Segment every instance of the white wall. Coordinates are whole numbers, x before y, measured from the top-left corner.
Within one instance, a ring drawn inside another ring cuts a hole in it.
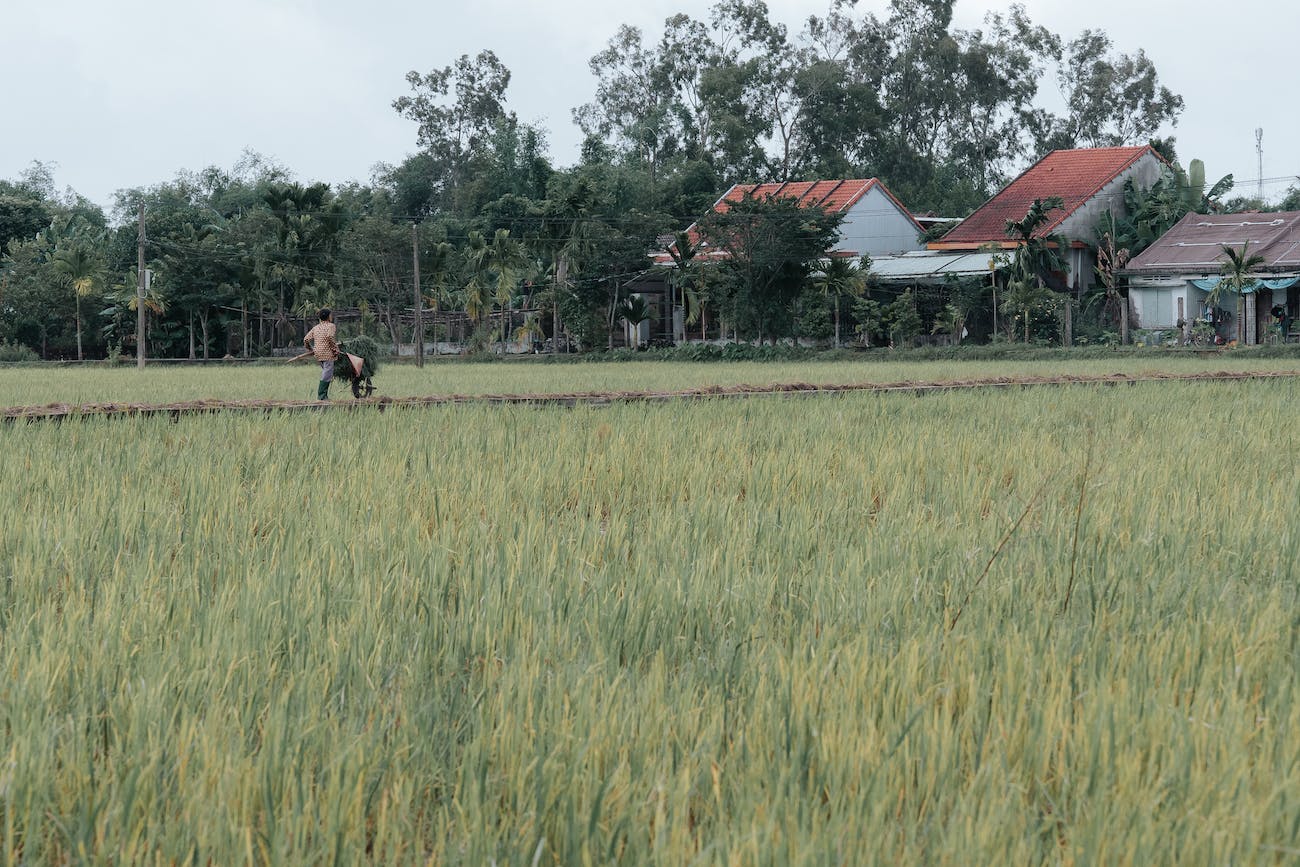
[[[835,249],[876,256],[924,249],[919,239],[920,231],[916,225],[881,188],[877,183],[850,209],[841,225],[841,238]]]
[[[1197,288],[1188,281],[1179,279],[1134,280],[1129,291],[1130,302],[1138,321],[1138,327],[1145,329],[1170,329],[1175,327],[1179,316],[1179,300],[1183,305],[1183,318],[1190,321],[1201,317],[1204,300],[1208,293]],[[1220,303],[1231,313],[1234,309],[1233,305]]]

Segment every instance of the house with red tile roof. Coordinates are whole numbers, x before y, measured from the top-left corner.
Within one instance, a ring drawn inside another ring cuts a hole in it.
[[[1063,150],[1054,151],[1043,157],[938,241],[929,243],[929,250],[945,253],[971,252],[994,247],[1013,249],[1019,244],[1007,235],[1006,222],[1023,219],[1035,200],[1059,197],[1064,206],[1051,212],[1050,219],[1035,232],[1035,237],[1063,236],[1069,247],[1065,257],[1071,270],[1065,277],[1065,287],[1081,293],[1092,285],[1095,265],[1096,225],[1106,211],[1121,213],[1124,207],[1124,185],[1131,180],[1140,187],[1149,187],[1157,180],[1165,161],[1151,146]]]
[[[761,200],[786,196],[806,208],[817,207],[829,213],[843,215],[837,244],[829,251],[831,255],[856,258],[862,255],[885,256],[923,249],[924,228],[878,178],[866,178],[734,185],[719,198],[711,211],[725,214],[733,205],[749,196]],[[685,338],[685,310],[679,297],[674,299],[671,319],[668,312],[669,287],[667,281],[668,270],[673,264],[672,256],[665,250],[650,255],[654,266],[624,286],[627,293],[642,296],[650,305],[652,317],[626,336],[628,343],[640,345],[658,338],[675,342]],[[693,245],[697,245],[696,262],[722,258],[727,254],[723,250],[711,249],[693,224],[685,231]]]
[[[926,231],[879,179],[853,179],[734,185],[713,205],[712,212],[726,213],[734,203],[748,197],[763,200],[776,197],[792,198],[802,207],[819,207],[828,213],[844,215],[839,240],[831,254],[849,257],[887,255],[922,249],[920,236]],[[652,257],[657,265],[671,265],[673,260],[667,252],[659,252]],[[693,244],[701,244],[701,239],[694,224],[686,231]],[[698,256],[723,255],[708,248],[704,241]]]

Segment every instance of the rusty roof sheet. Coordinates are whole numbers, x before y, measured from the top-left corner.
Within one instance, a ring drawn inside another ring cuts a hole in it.
[[[974,212],[933,246],[939,248],[954,245],[976,245],[1010,241],[1006,228],[1007,220],[1022,220],[1035,200],[1058,196],[1063,199],[1063,208],[1051,212],[1051,220],[1034,233],[1037,238],[1051,235],[1062,222],[1147,153],[1156,154],[1150,146],[1059,150],[1049,153]]]
[[[1124,272],[1134,274],[1203,274],[1218,273],[1224,260],[1223,246],[1238,248],[1246,246],[1248,254],[1263,256],[1262,271],[1291,271],[1300,269],[1300,211],[1286,212],[1205,215],[1189,214],[1128,264]]]

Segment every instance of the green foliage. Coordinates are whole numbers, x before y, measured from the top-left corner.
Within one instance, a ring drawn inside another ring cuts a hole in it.
[[[702,237],[715,250],[725,251],[726,257],[715,265],[719,272],[718,288],[725,317],[747,337],[775,340],[793,335],[794,304],[813,271],[837,239],[842,214],[828,214],[818,207],[804,207],[788,197],[757,199],[751,195],[735,202],[724,212],[712,211],[697,224]]]
[[[39,360],[39,355],[32,349],[25,345],[7,340],[0,340],[0,362],[13,363],[34,362]]]
[[[879,301],[868,297],[858,297],[852,301],[852,314],[856,324],[855,331],[863,345],[868,346],[877,345],[878,341],[885,340],[886,325],[885,312],[884,308]]]
[[[1124,185],[1124,207],[1121,212],[1109,211],[1100,218],[1096,232],[1099,238],[1111,237],[1116,251],[1126,251],[1129,257],[1135,257],[1171,228],[1189,212],[1211,213],[1230,207],[1221,200],[1233,187],[1233,175],[1226,175],[1207,188],[1204,162],[1198,159],[1191,161],[1188,171],[1176,163],[1162,167],[1159,177],[1150,187],[1141,188],[1130,178]]]
[[[911,345],[923,332],[923,324],[913,292],[909,288],[882,309],[883,321],[891,346],[902,347]]]

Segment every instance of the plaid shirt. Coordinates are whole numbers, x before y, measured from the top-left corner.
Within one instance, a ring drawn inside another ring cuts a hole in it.
[[[304,340],[304,345],[313,352],[315,358],[319,361],[332,361],[338,358],[338,347],[335,337],[337,329],[334,323],[322,321],[309,331]]]

